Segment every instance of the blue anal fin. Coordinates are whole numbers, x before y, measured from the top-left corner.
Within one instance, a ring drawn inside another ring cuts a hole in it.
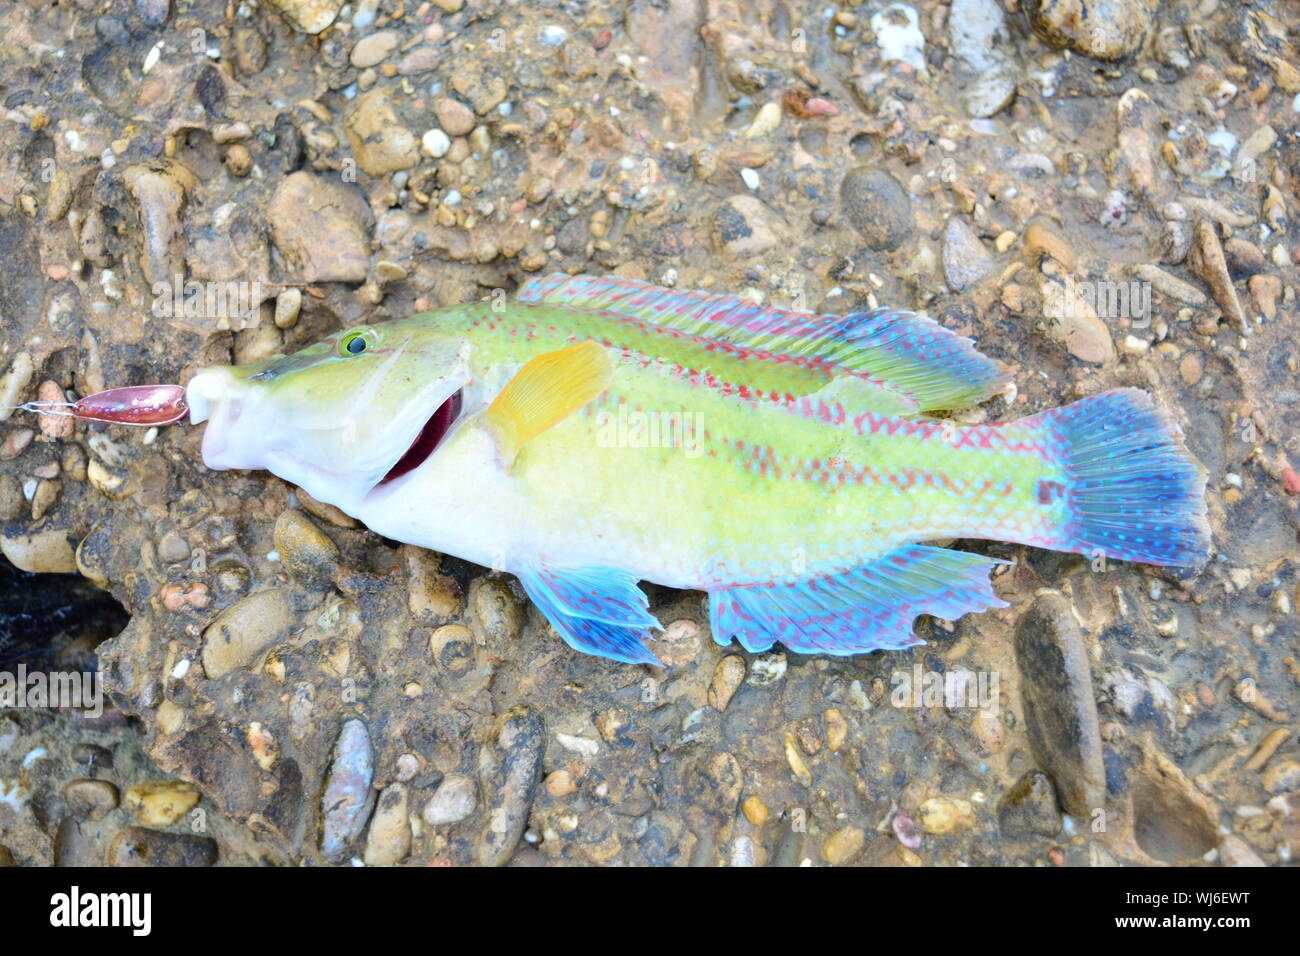
[[[528,595],[568,645],[579,651],[627,663],[645,663],[661,666],[658,660],[645,646],[642,639],[647,629],[661,629],[662,625],[648,611],[648,600],[634,575],[617,569],[594,567],[564,568],[541,564],[518,571],[518,577]]]
[[[710,592],[710,615],[715,641],[724,645],[734,638],[752,652],[765,651],[778,641],[792,651],[843,656],[879,650],[900,650],[923,643],[912,631],[913,620],[922,613],[952,621],[967,613],[1007,605],[992,592],[989,574],[993,566],[1005,562],[970,553],[922,545],[907,545],[891,551],[869,565],[832,575],[811,578],[796,582],[746,585]]]

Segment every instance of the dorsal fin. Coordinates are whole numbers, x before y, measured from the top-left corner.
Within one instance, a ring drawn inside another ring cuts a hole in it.
[[[905,310],[880,309],[844,316],[812,314],[758,305],[744,298],[662,288],[627,278],[553,275],[530,282],[518,295],[522,302],[615,314],[748,348],[794,357],[815,358],[885,382],[925,411],[968,407],[1006,390],[1011,382],[1009,372],[1000,362],[978,353],[970,339],[957,335],[925,316]]]

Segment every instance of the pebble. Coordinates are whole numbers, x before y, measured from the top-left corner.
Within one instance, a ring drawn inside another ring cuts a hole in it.
[[[1120,167],[1126,172],[1129,184],[1137,195],[1154,197],[1159,186],[1162,190],[1166,185],[1167,170],[1159,160],[1159,144],[1164,139],[1160,126],[1161,112],[1152,99],[1140,89],[1133,88],[1123,94],[1116,105]]]
[[[399,120],[394,102],[385,88],[375,88],[358,97],[345,125],[356,163],[369,175],[377,178],[389,173],[408,169],[416,165],[420,158],[420,144],[412,133]]]
[[[394,783],[383,789],[378,797],[374,814],[367,836],[363,859],[367,866],[390,866],[398,864],[410,853],[412,837],[409,813],[409,790],[403,783]]]
[[[570,795],[576,791],[576,785],[571,772],[566,769],[560,769],[547,776],[545,783],[545,788],[550,796],[557,799]]]
[[[718,712],[725,712],[732,698],[745,679],[746,670],[743,658],[737,655],[726,655],[715,665],[707,694],[708,703]]]
[[[918,809],[918,822],[926,832],[937,835],[946,834],[971,827],[975,821],[974,806],[967,800],[941,796],[926,800]]]
[[[1289,759],[1272,763],[1261,775],[1261,782],[1266,792],[1270,794],[1287,793],[1300,789],[1300,761]]]
[[[827,748],[833,752],[840,750],[846,741],[849,727],[846,720],[839,708],[828,708],[823,716],[826,727]]]
[[[108,849],[107,860],[109,867],[155,867],[178,868],[205,867],[215,865],[219,856],[218,844],[210,837],[192,834],[161,831],[138,826],[124,828],[115,836]]]
[[[350,57],[352,66],[361,69],[376,66],[388,57],[397,46],[400,40],[400,34],[394,30],[382,30],[363,37],[354,45]]]
[[[273,534],[274,545],[280,556],[286,571],[300,583],[318,589],[328,588],[338,566],[339,552],[335,543],[299,510],[291,508],[283,511],[277,519]]]
[[[873,15],[870,22],[880,53],[882,63],[901,62],[920,72],[927,72],[924,53],[925,37],[920,28],[919,18],[915,8],[901,3],[893,3]]]
[[[222,612],[204,631],[202,658],[205,673],[209,679],[215,680],[248,663],[285,637],[295,622],[285,590],[266,589],[251,594]]]
[[[541,763],[545,745],[545,726],[543,720],[524,706],[518,706],[504,714],[491,738],[480,751],[479,773],[487,811],[487,822],[481,834],[476,853],[478,864],[485,866],[502,866],[510,860],[523,833],[540,778]]]
[[[321,799],[321,849],[328,861],[339,862],[360,834],[374,804],[374,792],[371,786],[374,770],[372,744],[365,723],[358,719],[349,719],[343,724],[334,748]]]
[[[0,381],[0,422],[9,419],[13,412],[11,406],[21,403],[23,395],[30,383],[35,371],[31,354],[26,351],[19,351],[12,360],[9,369]]]
[[[780,105],[775,102],[767,102],[760,108],[744,134],[745,139],[755,139],[771,134],[779,127],[782,117],[782,111]]]
[[[717,206],[710,220],[711,233],[715,247],[721,252],[739,258],[760,254],[782,244],[788,237],[786,226],[777,214],[756,197],[744,193],[727,198]]]
[[[1109,329],[1084,297],[1070,292],[1067,286],[1050,280],[1042,282],[1040,289],[1043,299],[1043,315],[1050,320],[1047,327],[1048,335],[1063,345],[1070,354],[1082,361],[1098,365],[1108,365],[1115,360],[1115,348]]]
[[[822,855],[826,862],[833,866],[841,866],[850,863],[862,850],[865,844],[865,833],[863,829],[855,826],[847,826],[838,830],[824,841],[822,848]]]
[[[447,620],[459,613],[463,603],[461,588],[454,578],[442,573],[440,557],[432,553],[414,546],[406,546],[404,550],[407,570],[407,600],[408,608],[413,617],[422,622],[434,622]],[[464,640],[472,645],[473,638],[469,629],[460,625],[454,625],[464,633]]]
[[[369,206],[357,189],[335,180],[300,171],[291,174],[277,187],[267,211],[273,241],[296,274],[294,278],[307,282],[363,282],[367,276],[370,255],[369,236],[372,220]]]
[[[119,797],[118,788],[108,781],[92,779],[80,779],[69,782],[65,787],[63,793],[65,801],[72,812],[79,817],[88,817],[93,820],[100,820],[119,805]]]
[[[442,130],[450,137],[467,135],[475,128],[477,121],[474,112],[470,107],[451,97],[443,96],[434,101],[433,108],[435,115]]]
[[[747,820],[754,826],[762,826],[770,817],[769,811],[765,804],[756,796],[751,796],[744,800],[741,808]]]
[[[526,611],[507,582],[501,578],[488,576],[477,579],[471,586],[471,601],[475,614],[471,623],[480,642],[486,640],[499,647],[518,638],[526,620]]]
[[[754,687],[764,687],[769,686],[785,678],[788,665],[784,651],[777,650],[765,652],[754,658],[745,681],[747,685]]]
[[[73,433],[76,420],[65,415],[39,415],[37,425],[44,436],[53,440],[69,438]],[[43,402],[66,403],[67,398],[62,388],[55,381],[47,380],[40,383],[37,392],[37,400]]]
[[[1054,782],[1065,810],[1078,818],[1088,819],[1096,808],[1103,806],[1106,792],[1099,723],[1090,669],[1081,631],[1067,599],[1057,593],[1041,593],[1016,624],[1014,641],[1024,703],[1026,730],[1033,756]]]
[[[1132,54],[1142,47],[1150,33],[1158,0],[1028,0],[1026,7],[1030,24],[1039,35],[1055,46],[1067,46],[1076,52],[1102,60],[1117,60]]]
[[[475,811],[477,804],[477,786],[472,778],[466,776],[452,774],[445,776],[425,805],[421,815],[424,823],[431,827],[451,825],[466,819]]]
[[[905,244],[912,236],[914,230],[911,203],[902,186],[887,172],[877,167],[863,166],[850,171],[841,182],[840,198],[848,219],[863,237],[868,247],[876,251],[894,250]]]
[[[1267,865],[1249,844],[1234,834],[1230,834],[1225,837],[1218,847],[1220,861],[1223,866],[1230,867],[1263,867]]]
[[[942,263],[949,287],[955,292],[960,293],[974,286],[994,269],[994,261],[971,227],[960,216],[951,216],[944,232],[942,252]]]
[[[806,788],[811,788],[813,783],[812,775],[798,748],[795,734],[787,733],[784,738],[784,752],[791,772],[799,783]]]
[[[1187,260],[1189,269],[1209,286],[1211,294],[1225,315],[1239,331],[1249,332],[1249,324],[1233,284],[1223,248],[1213,226],[1203,218],[1197,222],[1193,232],[1193,239]]]
[[[1197,385],[1203,377],[1204,371],[1204,353],[1198,350],[1193,350],[1184,354],[1179,362],[1179,372],[1184,383],[1189,387]]]
[[[53,573],[72,574],[78,572],[74,549],[65,530],[54,528],[47,528],[39,531],[0,536],[0,551],[16,568],[33,573]]]
[[[1031,771],[1023,776],[1003,797],[998,804],[998,822],[1003,835],[1012,837],[1036,835],[1050,837],[1060,833],[1062,821],[1056,803],[1055,791],[1047,775],[1037,771]]]
[[[273,321],[276,327],[282,329],[292,328],[296,324],[301,310],[302,298],[302,291],[297,288],[286,288],[276,296]]]
[[[440,158],[446,155],[450,148],[451,141],[446,132],[438,128],[432,128],[422,136],[421,145],[424,152],[429,156],[435,158]]]
[[[333,24],[346,0],[267,0],[270,6],[282,12],[293,26],[305,33],[314,35],[320,33]]]
[[[176,780],[150,782],[129,787],[123,794],[123,804],[134,813],[136,820],[144,826],[163,827],[172,825],[197,805],[200,799],[200,792],[191,784]]]
[[[149,283],[171,283],[176,275],[184,275],[184,265],[187,246],[182,214],[189,194],[196,184],[195,175],[186,165],[165,158],[132,165],[123,172],[122,179],[136,204],[143,233],[144,252],[140,263]]]

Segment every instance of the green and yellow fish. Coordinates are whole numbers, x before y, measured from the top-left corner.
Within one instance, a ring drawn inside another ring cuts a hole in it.
[[[950,619],[1001,605],[988,580],[995,558],[920,543],[943,538],[985,538],[1095,556],[1165,565],[1197,565],[1209,556],[1203,469],[1186,453],[1178,426],[1140,389],[1118,389],[1016,421],[966,426],[928,413],[971,406],[1012,387],[1005,368],[927,317],[882,308],[846,316],[812,315],[620,279],[559,275],[530,283],[515,301],[454,306],[340,333],[291,356],[198,372],[186,389],[193,422],[207,421],[202,458],[213,469],[266,469],[349,514],[379,534],[513,573],[562,638],[577,650],[627,662],[658,663],[642,641],[658,624],[638,581],[708,591],[714,640],[761,652],[779,641],[794,652],[844,655],[918,645],[911,623],[919,613]]]

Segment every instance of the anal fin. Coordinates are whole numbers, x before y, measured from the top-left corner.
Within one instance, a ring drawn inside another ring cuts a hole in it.
[[[953,621],[966,613],[1007,605],[992,592],[989,574],[993,566],[1005,562],[970,553],[923,545],[908,545],[895,549],[868,565],[841,573],[788,583],[742,585],[710,593],[710,615],[715,641],[724,645],[734,638],[753,653],[767,650],[777,641],[796,652],[842,656],[879,650],[899,650],[923,643],[912,631],[912,622],[922,613]]]

